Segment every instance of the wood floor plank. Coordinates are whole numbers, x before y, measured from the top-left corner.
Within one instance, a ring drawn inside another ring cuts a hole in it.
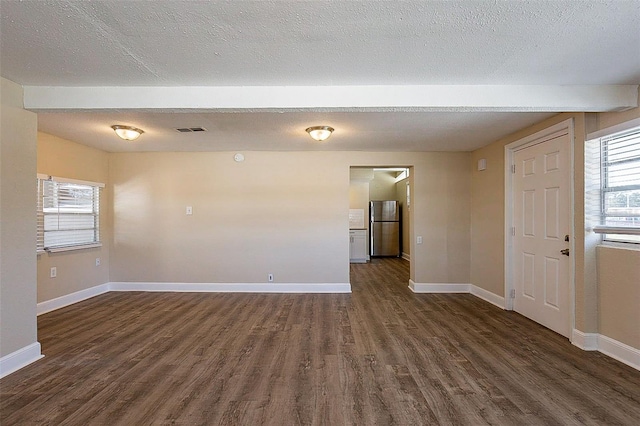
[[[408,289],[408,263],[400,259],[381,258],[367,264],[351,264],[352,294],[132,293],[108,293],[38,317],[38,338],[46,358],[0,380],[0,425],[426,425],[439,424],[482,425],[637,425],[640,418],[640,372],[603,355],[574,348],[568,340],[513,312],[504,311],[471,295],[415,294]]]

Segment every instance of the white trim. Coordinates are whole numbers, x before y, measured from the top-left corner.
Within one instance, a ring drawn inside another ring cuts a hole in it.
[[[635,348],[630,346],[604,335],[600,334],[598,337],[598,351],[638,370],[640,370],[640,349]]]
[[[602,225],[597,225],[592,228],[592,232],[600,234],[609,234],[630,235],[640,235],[640,227],[621,227]]]
[[[480,287],[470,284],[470,293],[479,298],[500,308],[505,310],[505,298]]]
[[[101,285],[96,286],[45,301],[37,304],[37,314],[38,316],[79,302],[110,291],[109,282]]]
[[[585,333],[573,328],[571,343],[581,349],[587,351],[598,351],[637,370],[640,370],[640,349],[633,347],[601,334],[595,333]]]
[[[633,251],[640,251],[640,244],[630,243],[625,242],[609,241],[606,240],[596,246],[597,247],[601,247],[611,249],[617,249]]]
[[[41,347],[39,341],[31,344],[0,358],[0,379],[44,357],[41,353]]]
[[[158,292],[235,292],[258,293],[351,293],[351,288],[350,283],[277,283],[279,284],[267,283],[181,283],[159,282],[110,282],[108,288],[112,291],[135,291]]]
[[[412,292],[417,293],[440,293],[463,294],[471,294],[477,297],[502,309],[505,309],[505,298],[482,288],[472,284],[456,283],[416,283],[412,280],[409,280],[409,287]]]
[[[464,283],[416,283],[412,280],[409,280],[409,288],[415,293],[470,293],[470,284]]]
[[[410,261],[410,255],[408,253],[404,252],[402,252],[402,259],[407,260],[405,261]]]
[[[351,293],[351,287],[349,283],[305,283],[301,284],[291,283],[278,284],[244,283],[174,283],[140,282],[110,282],[43,302],[37,303],[37,315],[41,315],[111,291],[179,292],[244,292],[267,293]]]
[[[574,328],[572,331],[571,342],[574,346],[586,351],[596,351],[598,348],[598,333],[585,333],[581,331]]]
[[[84,244],[69,246],[60,246],[49,248],[45,248],[43,252],[54,253],[69,251],[80,250],[86,249],[97,248],[103,247],[101,242],[95,242],[97,243]]]

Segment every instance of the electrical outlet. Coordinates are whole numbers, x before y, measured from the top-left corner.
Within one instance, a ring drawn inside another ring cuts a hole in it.
[[[56,278],[57,274],[57,268],[55,267],[51,267],[50,270],[50,278]]]
[[[95,259],[95,266],[100,266],[101,264],[101,260],[99,257]]]
[[[186,215],[191,215],[193,214],[193,210],[192,206],[187,206],[186,209]]]
[[[273,282],[274,281],[274,277],[272,273],[269,273],[268,276],[268,280],[269,282]]]

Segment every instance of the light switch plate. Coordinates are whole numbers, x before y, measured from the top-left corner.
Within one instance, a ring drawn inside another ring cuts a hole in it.
[[[186,215],[191,215],[193,214],[193,210],[192,206],[187,206],[186,209]]]

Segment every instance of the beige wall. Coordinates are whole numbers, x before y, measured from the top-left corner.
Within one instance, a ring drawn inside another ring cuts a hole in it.
[[[472,153],[472,165],[471,264],[471,283],[498,295],[504,296],[504,237],[505,184],[504,180],[505,160],[505,146],[568,119],[573,119],[575,132],[574,153],[574,184],[573,188],[575,196],[574,211],[575,234],[573,238],[576,249],[574,253],[575,269],[575,325],[577,329],[586,332],[593,332],[597,330],[597,285],[591,274],[592,263],[585,261],[584,196],[584,163],[585,113],[562,113],[528,128],[519,131]],[[477,171],[477,161],[483,158],[487,160],[487,168],[483,171]]]
[[[596,114],[596,122],[597,128],[593,130],[589,129],[592,131],[603,129],[628,121],[635,119],[640,117],[640,106],[626,111],[616,112],[600,113]],[[640,105],[640,90],[639,88],[638,99],[638,105]]]
[[[407,184],[409,183],[409,179],[405,179],[395,183],[395,190],[396,194],[394,199],[398,201],[400,205],[402,221],[402,233],[401,238],[402,254],[405,255],[410,256],[410,244],[411,240],[410,227],[410,219],[409,210],[407,204]]]
[[[615,247],[600,246],[597,250],[598,266],[599,333],[635,348],[640,349],[640,281],[640,250],[632,250]]]
[[[18,85],[0,77],[0,358],[37,342],[36,305],[36,256],[35,252],[36,230],[36,207],[35,203],[36,173],[36,142],[37,122],[36,115],[22,109],[22,88]]]
[[[374,171],[374,178],[370,183],[370,190],[369,192],[370,200],[374,201],[379,200],[396,200],[395,173],[384,171]]]
[[[101,191],[100,226],[103,246],[99,248],[86,249],[54,253],[45,253],[38,256],[37,266],[38,286],[38,303],[109,282],[109,227],[108,206],[110,202],[109,186]],[[45,133],[39,132],[37,144],[37,172],[42,174],[103,183],[108,184],[108,170],[109,154],[103,151],[74,143]],[[54,265],[57,269],[57,278],[50,278],[50,269]],[[100,258],[100,266],[96,266],[96,258]]]
[[[505,268],[504,259],[505,255],[504,251],[505,237],[504,233],[505,219],[505,146],[511,143],[572,117],[568,114],[561,114],[550,119],[531,127],[522,130],[473,152],[471,165],[472,183],[471,242],[471,283],[500,296],[504,296],[504,274]],[[477,164],[480,159],[486,159],[486,169],[482,171],[477,171]]]
[[[363,210],[364,214],[363,224],[364,228],[367,232],[366,247],[367,259],[369,259],[370,247],[370,242],[368,237],[369,227],[369,187],[370,179],[367,178],[368,173],[357,173],[364,171],[371,171],[370,175],[373,176],[373,171],[370,169],[350,169],[350,182],[349,191],[350,209],[359,209]]]
[[[368,213],[369,207],[369,190],[370,182],[373,178],[373,170],[366,168],[350,168],[349,204],[349,209],[362,209],[364,212],[364,225],[367,230],[369,227]]]
[[[110,281],[264,283],[268,273],[274,273],[275,283],[349,283],[348,244],[348,217],[350,186],[350,166],[374,166],[392,164],[412,164],[415,170],[414,227],[416,234],[424,236],[424,244],[413,248],[412,277],[416,282],[469,282],[469,214],[470,186],[468,153],[415,153],[247,152],[243,163],[233,162],[233,153],[112,153],[110,164],[110,186],[113,193],[112,233]],[[193,216],[184,215],[188,205],[193,207]]]
[[[640,285],[640,250],[624,249],[608,246],[598,246],[597,251],[597,266],[592,271],[597,278],[598,296],[598,332],[640,350]],[[591,131],[602,130],[640,117],[640,107],[623,112],[595,114]],[[597,238],[587,230],[587,237],[593,240]],[[640,105],[640,90],[638,98]]]
[[[622,264],[618,261],[615,268],[609,264],[611,257],[608,251],[597,260],[593,233],[585,228],[584,213],[584,145],[587,132],[599,130],[640,117],[640,108],[623,112],[594,114],[572,113],[563,113],[493,143],[472,153],[471,276],[471,283],[499,295],[504,296],[504,169],[504,146],[570,118],[574,119],[575,129],[574,158],[574,181],[575,271],[575,328],[583,332],[608,334],[610,330],[616,330],[625,320],[634,321],[628,315],[628,310],[617,311],[611,308],[617,304],[624,305],[629,302],[628,296],[636,294],[637,288],[625,287],[626,278],[637,272],[637,251],[627,250],[636,261]],[[620,332],[628,345],[638,345],[635,335],[621,327]],[[487,159],[487,170],[477,171],[477,161],[482,158]],[[606,294],[605,305],[607,309],[599,312],[598,306],[603,307],[601,298]],[[603,270],[607,279],[597,282]],[[599,329],[609,323],[607,331]],[[639,329],[636,321],[635,332]]]

